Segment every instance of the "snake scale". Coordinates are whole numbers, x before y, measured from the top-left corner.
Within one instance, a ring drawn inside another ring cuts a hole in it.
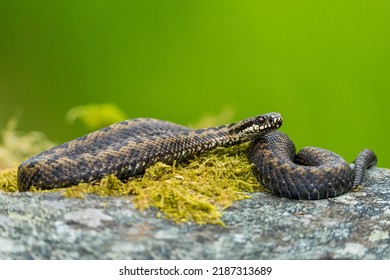
[[[366,169],[376,164],[376,155],[370,150],[366,149],[359,154],[352,167],[341,157],[329,151],[318,148],[306,147],[296,155],[294,145],[285,134],[275,131],[282,125],[283,119],[279,113],[267,113],[230,124],[196,130],[169,122],[150,118],[136,118],[117,123],[60,145],[27,159],[18,168],[18,186],[20,191],[28,191],[32,185],[39,189],[49,189],[74,185],[83,182],[94,182],[112,173],[122,180],[125,180],[132,176],[141,174],[149,167],[157,162],[171,164],[175,161],[182,161],[191,157],[220,146],[226,147],[249,141],[248,158],[253,164],[253,173],[261,184],[277,195],[299,199],[320,199],[339,195],[348,191],[361,184]]]

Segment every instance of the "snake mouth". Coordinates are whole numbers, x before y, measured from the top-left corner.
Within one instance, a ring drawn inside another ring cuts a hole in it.
[[[262,134],[268,132],[278,129],[282,125],[283,121],[281,114],[272,112],[274,113],[269,113],[261,115],[246,119],[239,123],[238,127],[236,128],[238,133],[245,136],[257,136]]]

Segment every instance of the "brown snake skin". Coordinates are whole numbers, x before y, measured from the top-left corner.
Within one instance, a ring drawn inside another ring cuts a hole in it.
[[[144,118],[132,119],[117,123],[55,147],[37,155],[21,163],[18,169],[18,186],[20,191],[28,191],[32,185],[39,189],[49,189],[74,185],[83,182],[92,182],[112,173],[122,180],[138,174],[141,174],[150,166],[159,161],[169,164],[175,161],[182,161],[208,150],[212,150],[218,146],[230,146],[251,140],[263,134],[274,130],[280,127],[283,119],[279,113],[269,113],[249,118],[236,123],[208,128],[195,130],[166,121]]]
[[[248,151],[248,158],[253,164],[253,173],[262,185],[278,195],[290,198],[299,199],[320,199],[332,197],[345,193],[361,184],[366,170],[376,164],[377,160],[376,156],[371,150],[367,149],[361,151],[355,160],[352,167],[340,156],[330,151],[321,148],[313,147],[304,147],[296,154],[295,146],[286,134],[276,131],[262,136],[256,141],[252,142]]]
[[[186,160],[193,156],[220,146],[226,147],[249,141],[251,145],[248,151],[248,158],[254,165],[253,172],[262,185],[278,195],[298,199],[320,199],[339,195],[348,191],[361,184],[365,171],[376,163],[376,155],[369,149],[362,151],[355,161],[355,165],[351,167],[339,156],[329,151],[312,147],[304,148],[295,156],[295,146],[285,134],[274,131],[282,125],[283,120],[279,113],[268,113],[227,125],[195,130],[166,121],[144,118],[132,119],[117,123],[50,149],[23,162],[18,169],[18,186],[20,191],[28,191],[32,185],[39,189],[49,189],[74,185],[83,182],[94,182],[111,173],[123,180],[135,175],[141,174],[150,166],[159,161],[170,164],[176,161]]]

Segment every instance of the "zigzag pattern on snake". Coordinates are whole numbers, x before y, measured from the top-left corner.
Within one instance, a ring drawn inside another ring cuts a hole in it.
[[[144,118],[133,119],[120,122],[58,146],[32,157],[21,164],[18,169],[18,186],[21,191],[28,191],[32,185],[39,189],[49,189],[74,185],[83,182],[92,182],[100,179],[107,175],[112,174],[123,180],[135,175],[141,174],[150,166],[159,161],[170,164],[176,161],[182,161],[206,151],[221,146],[227,147],[252,140],[248,155],[249,160],[255,164],[254,173],[261,183],[276,194],[293,198],[310,199],[317,199],[329,197],[341,194],[360,184],[366,169],[375,164],[377,157],[369,150],[361,154],[352,169],[342,158],[335,159],[329,155],[328,150],[323,153],[315,150],[314,154],[309,152],[295,160],[295,150],[282,134],[274,131],[282,125],[282,116],[278,113],[269,113],[249,118],[236,123],[214,127],[195,130],[169,122],[154,119]],[[342,176],[340,180],[331,179]],[[304,164],[313,165],[303,167]]]

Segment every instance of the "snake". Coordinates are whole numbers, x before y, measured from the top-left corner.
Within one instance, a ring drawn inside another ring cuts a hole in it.
[[[251,143],[248,149],[248,158],[253,164],[253,172],[258,181],[265,187],[277,195],[294,199],[301,199],[314,200],[333,197],[343,194],[361,185],[365,174],[366,170],[376,165],[377,161],[377,157],[373,151],[369,149],[363,149],[358,155],[351,167],[340,155],[325,149],[311,146],[303,147],[297,154],[295,145],[285,133],[278,131],[274,131],[260,137]]]
[[[144,173],[146,169],[158,162],[170,164],[187,160],[194,156],[219,147],[228,147],[246,142],[250,142],[247,154],[255,176],[260,183],[276,195],[299,199],[319,199],[340,195],[360,185],[367,169],[376,164],[376,155],[370,150],[365,150],[360,153],[352,167],[341,157],[331,152],[319,148],[305,149],[296,155],[294,145],[286,135],[276,130],[282,126],[283,119],[280,113],[273,112],[247,118],[234,123],[199,129],[194,129],[167,121],[150,118],[136,118],[122,121],[54,147],[29,158],[20,164],[17,171],[17,182],[19,191],[28,191],[33,187],[41,190],[67,187],[81,183],[92,183],[112,174],[122,181]]]

